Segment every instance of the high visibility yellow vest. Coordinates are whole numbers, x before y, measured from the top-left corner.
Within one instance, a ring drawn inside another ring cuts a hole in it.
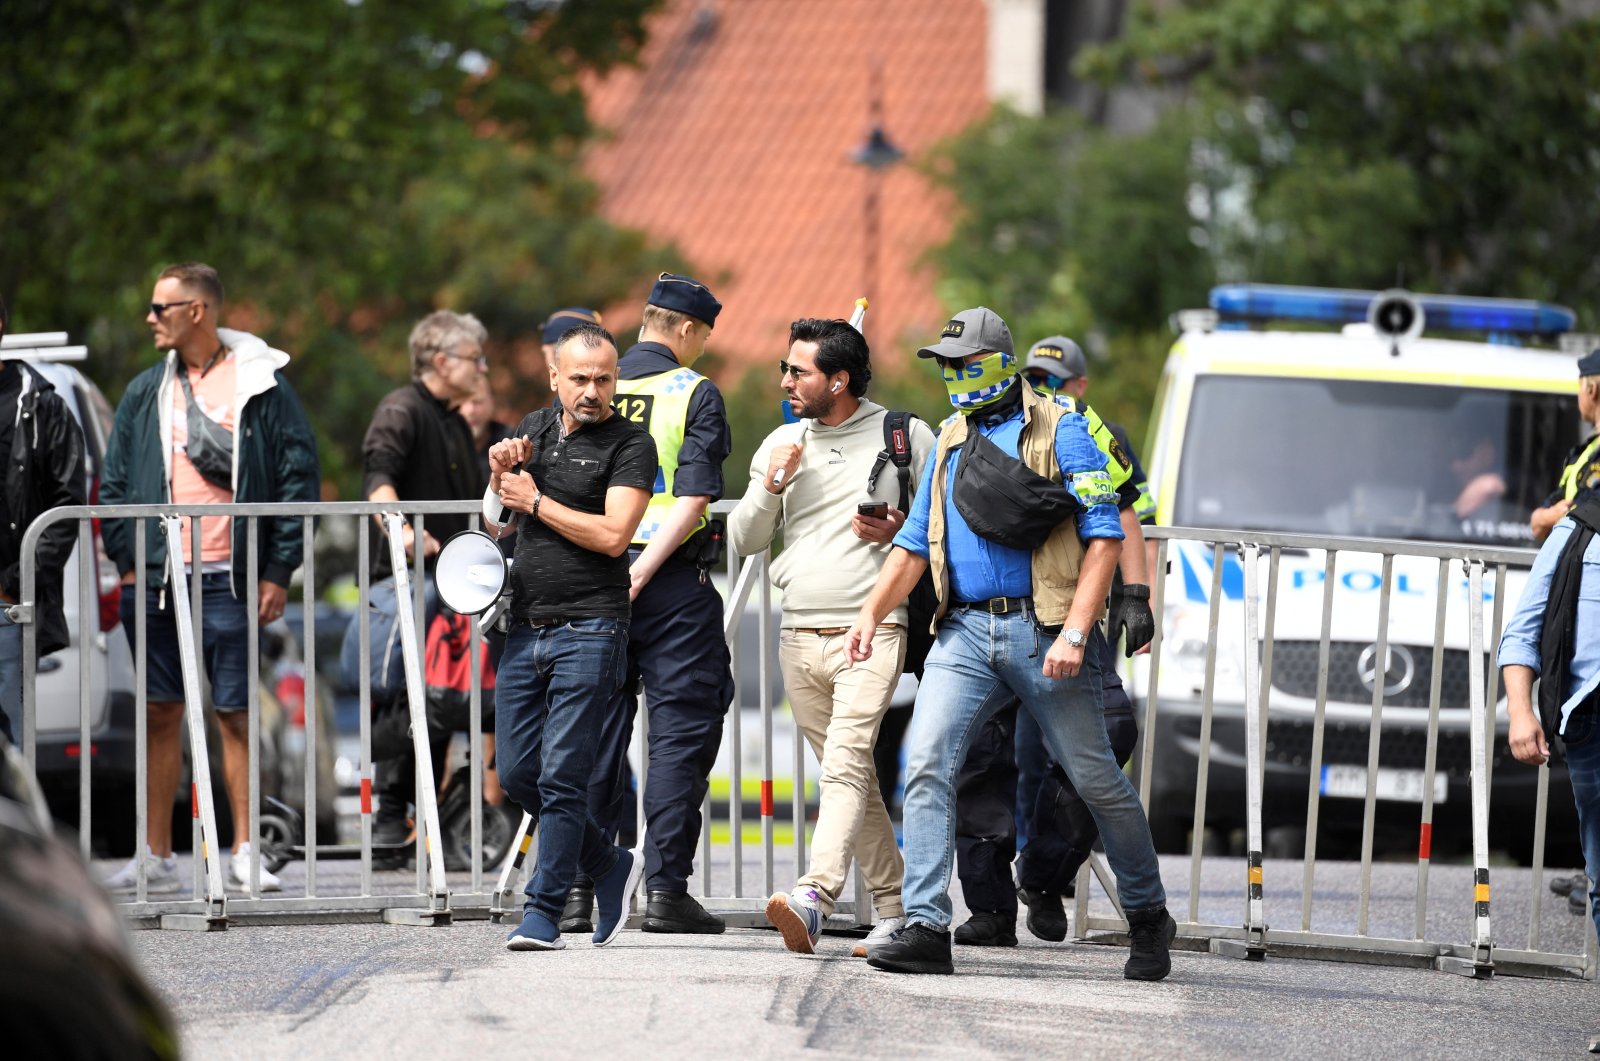
[[[634,545],[648,545],[677,500],[672,490],[692,396],[705,377],[689,368],[681,367],[675,370],[635,379],[619,380],[613,402],[616,411],[648,432],[656,443],[659,467],[652,496],[632,540]],[[703,514],[684,540],[707,525]]]
[[[1600,449],[1600,435],[1596,435],[1580,452],[1579,456],[1564,469],[1558,487],[1566,501],[1573,502],[1579,491],[1594,485],[1595,475],[1584,475],[1584,471],[1595,459],[1597,449]],[[1596,473],[1600,473],[1600,468],[1595,468]]]

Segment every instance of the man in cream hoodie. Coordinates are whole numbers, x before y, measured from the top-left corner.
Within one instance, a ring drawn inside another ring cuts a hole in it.
[[[845,636],[889,552],[889,543],[904,521],[894,472],[880,475],[870,496],[866,485],[884,445],[885,408],[865,399],[871,376],[868,344],[846,321],[805,318],[791,324],[789,358],[781,364],[781,384],[800,423],[783,425],[766,438],[752,460],[749,487],[730,518],[730,537],[735,551],[746,556],[765,550],[781,530],[784,547],[770,568],[773,582],[784,594],[779,663],[795,720],[821,762],[820,803],[808,870],[792,892],[774,894],[766,911],[791,951],[810,954],[841,890],[852,854],[857,854],[877,912],[877,927],[857,952],[890,938],[903,921],[901,890],[903,865],[874,771],[872,747],[901,671],[905,652],[907,613],[902,605],[877,628],[872,659],[851,668],[845,653]],[[919,419],[909,421],[913,483],[919,482],[935,436]],[[882,518],[859,511],[868,500],[885,504]]]

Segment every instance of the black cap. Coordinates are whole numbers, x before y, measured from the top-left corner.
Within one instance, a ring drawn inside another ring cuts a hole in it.
[[[558,310],[547,319],[542,326],[542,342],[546,344],[554,344],[568,331],[585,323],[601,325],[601,315],[593,310],[581,307],[568,307]]]
[[[1600,375],[1600,348],[1596,348],[1588,354],[1578,359],[1577,366],[1579,377],[1595,375]]]
[[[659,276],[647,300],[648,304],[685,314],[713,327],[722,305],[703,284],[689,277],[663,272]]]

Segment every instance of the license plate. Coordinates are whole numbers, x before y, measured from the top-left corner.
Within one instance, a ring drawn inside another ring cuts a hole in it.
[[[1380,767],[1377,772],[1375,789],[1377,799],[1384,800],[1422,803],[1426,789],[1426,776],[1424,771]],[[1326,797],[1365,799],[1368,779],[1366,767],[1338,764],[1325,764],[1322,769],[1320,792]],[[1436,771],[1433,783],[1433,799],[1435,803],[1446,802],[1448,789],[1448,777]]]

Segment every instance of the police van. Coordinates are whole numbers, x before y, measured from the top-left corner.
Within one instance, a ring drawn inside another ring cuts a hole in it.
[[[1213,289],[1208,310],[1182,311],[1157,395],[1147,466],[1161,525],[1531,549],[1530,513],[1554,487],[1569,450],[1587,430],[1577,414],[1572,312],[1535,302],[1240,284]],[[1416,852],[1432,681],[1438,561],[1419,557],[1394,560],[1387,657],[1377,659],[1382,557],[1341,549],[1335,573],[1323,759],[1318,781],[1320,853],[1327,857],[1349,852],[1361,836],[1374,684],[1385,683],[1377,793],[1379,842]],[[1214,554],[1206,542],[1177,540],[1169,544],[1150,807],[1151,824],[1160,850],[1184,851],[1193,832]],[[1309,794],[1326,558],[1321,550],[1285,551],[1281,559],[1266,732],[1264,826],[1277,855],[1301,853]],[[1236,549],[1223,559],[1205,824],[1225,847],[1244,825],[1244,572]],[[1466,574],[1458,562],[1450,573],[1434,798],[1436,846],[1466,845],[1470,834]],[[1506,821],[1521,820],[1513,854],[1528,857],[1537,772],[1512,762],[1505,745],[1505,702],[1501,696],[1492,774],[1493,838],[1507,838]],[[1561,769],[1552,770],[1550,837],[1575,836],[1571,794]],[[1527,566],[1516,566],[1498,587],[1491,567],[1485,577],[1486,618],[1499,592],[1509,613],[1526,581]],[[1150,669],[1145,661],[1132,669],[1130,693],[1147,700]],[[1266,552],[1262,550],[1260,593],[1266,597]]]

